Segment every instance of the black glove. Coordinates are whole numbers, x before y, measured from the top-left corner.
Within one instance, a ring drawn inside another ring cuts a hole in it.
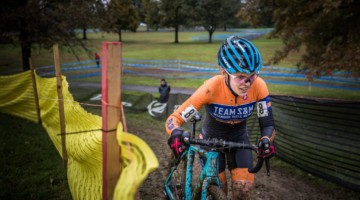
[[[275,155],[275,149],[273,144],[267,136],[261,138],[258,144],[259,151],[258,152],[258,157],[265,158],[269,159]]]
[[[176,158],[177,158],[182,155],[183,151],[182,137],[184,132],[182,129],[177,129],[173,130],[169,139],[168,140],[168,144],[169,146],[172,150]]]

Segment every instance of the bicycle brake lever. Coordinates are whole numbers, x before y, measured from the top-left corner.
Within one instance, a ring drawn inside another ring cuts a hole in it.
[[[257,173],[261,168],[263,164],[264,158],[260,157],[259,156],[256,166],[250,169],[249,167],[248,172],[253,173]]]

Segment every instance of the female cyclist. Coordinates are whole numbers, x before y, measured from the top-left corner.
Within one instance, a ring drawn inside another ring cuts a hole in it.
[[[197,112],[205,105],[205,115],[201,131],[201,135],[204,139],[211,138],[216,138],[229,141],[250,143],[246,127],[246,119],[250,117],[256,108],[261,132],[258,145],[262,157],[272,157],[275,153],[273,142],[275,135],[275,131],[270,99],[266,83],[258,74],[262,66],[262,59],[258,50],[254,44],[247,40],[236,36],[230,36],[221,45],[217,55],[217,61],[221,68],[221,75],[215,76],[204,82],[175,112],[170,115],[166,121],[166,131],[170,135],[168,143],[176,156],[180,156],[183,151],[181,137],[184,131],[181,126],[193,116]],[[227,192],[227,184],[225,172],[226,163],[231,175],[232,185],[232,199],[249,199],[251,190],[254,182],[254,175],[248,172],[248,168],[252,168],[253,162],[251,150],[238,149],[225,152],[220,154],[219,161],[220,166],[219,171],[219,177],[221,181],[225,192]]]

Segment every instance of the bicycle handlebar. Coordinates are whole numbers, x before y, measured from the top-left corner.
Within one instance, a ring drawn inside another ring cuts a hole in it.
[[[237,148],[244,149],[248,149],[256,151],[258,150],[258,147],[254,145],[242,143],[232,142],[214,138],[205,140],[206,139],[201,139],[185,137],[184,136],[183,141],[188,144],[193,144],[202,145],[214,148],[226,149]],[[269,159],[268,159],[258,156],[258,159],[256,164],[254,168],[250,168],[247,170],[251,173],[257,173],[261,168],[265,159],[266,164],[267,174],[269,177],[270,175],[270,170]]]
[[[191,135],[187,135],[184,137],[183,135],[183,140],[185,143],[192,144],[196,144],[203,145],[215,148],[229,149],[233,148],[248,149],[254,150],[258,153],[258,147],[254,145],[241,143],[232,142],[216,139],[212,139],[208,140],[198,139],[194,138],[195,134],[195,124],[201,120],[200,112],[199,114],[197,111],[193,117],[191,117],[190,121],[192,125],[192,130]],[[267,176],[270,176],[270,162],[268,157],[266,157],[258,156],[258,159],[256,164],[255,167],[247,169],[251,173],[257,173],[262,167],[264,160],[266,164]]]
[[[185,137],[184,140],[185,143],[195,144],[207,146],[215,148],[227,149],[236,148],[245,149],[258,150],[258,148],[254,145],[242,143],[232,142],[214,138],[205,140],[206,139],[199,139],[195,138],[193,139]]]

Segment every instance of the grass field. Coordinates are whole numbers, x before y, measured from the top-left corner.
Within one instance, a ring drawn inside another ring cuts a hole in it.
[[[71,195],[68,186],[66,173],[61,158],[44,129],[39,125],[24,119],[6,114],[0,113],[0,161],[1,165],[0,170],[0,199],[60,199],[71,199]]]
[[[0,199],[71,199],[66,180],[66,174],[61,159],[41,126],[16,117],[0,113],[0,153],[0,158],[2,165],[0,169]],[[140,32],[134,33],[124,32],[123,37],[123,58],[146,59],[182,60],[209,62],[215,63],[217,50],[221,41],[214,41],[211,45],[205,41],[195,41],[191,38],[195,36],[207,35],[207,32],[179,32],[180,44],[174,44],[174,32]],[[273,84],[269,84],[270,93],[287,95],[308,96],[354,100],[360,100],[360,93],[340,90],[314,88],[310,91],[308,87],[299,87]],[[93,59],[93,52],[101,52],[101,42],[106,41],[116,41],[118,35],[102,33],[91,33],[86,41],[90,54],[81,49],[76,49],[76,57],[72,54],[70,49],[61,47],[61,63],[83,60]],[[21,56],[19,47],[7,44],[0,44],[0,74],[9,74],[21,72]],[[253,41],[261,51],[265,64],[275,50],[281,48],[281,42],[277,40],[269,40],[264,37]],[[32,54],[32,59],[35,66],[43,66],[54,65],[52,50],[36,48]],[[163,127],[163,122],[156,121],[142,113],[127,113],[128,126],[139,126],[140,121],[145,122],[150,127],[154,126],[158,128]],[[123,84],[144,85],[158,86],[159,82],[158,78],[132,76],[127,75],[123,77]],[[205,80],[201,79],[192,80],[171,79],[167,81],[174,87],[197,87]],[[289,58],[278,64],[278,66],[294,68],[301,52],[291,54]],[[89,97],[90,91],[81,91],[73,89],[73,94],[76,100],[81,101]],[[99,109],[87,108],[94,113],[100,113]],[[229,32],[217,32],[214,34],[229,34]],[[100,81],[92,79],[86,79],[83,81]]]
[[[135,33],[125,32],[123,35],[123,52],[122,56],[125,58],[144,59],[184,60],[208,62],[215,63],[217,51],[222,41],[213,41],[213,44],[206,41],[201,41],[193,40],[192,38],[200,35],[207,36],[207,32],[179,32],[179,39],[180,43],[174,44],[174,32],[139,32]],[[61,61],[62,63],[80,60],[94,59],[93,52],[101,52],[101,43],[104,41],[118,41],[117,35],[104,33],[89,33],[86,42],[90,55],[81,48],[75,49],[76,57],[71,50],[60,45],[61,49]],[[0,44],[0,67],[21,68],[21,54],[19,46],[7,44]],[[254,41],[262,53],[262,56],[266,64],[273,51],[280,48],[281,42],[275,39],[270,40],[263,38]],[[35,48],[32,53],[32,58],[35,66],[45,66],[53,64],[53,56],[51,50]],[[295,67],[294,62],[298,60],[298,54],[293,54],[286,60],[278,65],[285,67]],[[236,32],[215,32],[213,36],[224,34],[236,34]]]
[[[174,32],[139,32],[135,33],[125,32],[123,35],[123,41],[122,54],[123,58],[127,58],[144,60],[148,59],[153,60],[183,60],[216,63],[216,54],[221,41],[214,41],[211,44],[206,41],[202,41],[192,40],[196,36],[207,36],[207,32],[179,32],[179,44],[174,43]],[[356,91],[343,90],[339,89],[329,89],[313,87],[288,85],[272,84],[268,84],[269,90],[271,94],[275,94],[329,98],[352,100],[360,100],[360,93]],[[101,52],[101,43],[104,41],[117,41],[117,35],[104,33],[89,33],[87,43],[88,52],[78,48],[72,51],[69,49],[61,46],[61,63],[87,60],[94,59],[93,52]],[[0,44],[0,74],[9,74],[21,71],[21,59],[20,48],[12,45]],[[265,66],[276,49],[280,49],[282,45],[281,41],[274,39],[267,39],[265,36],[253,41],[261,51]],[[52,50],[35,48],[32,54],[32,59],[35,67],[54,65]],[[147,85],[156,86],[160,83],[157,77],[141,77],[141,79],[137,76],[127,74],[123,77],[122,84]],[[174,87],[196,88],[202,84],[205,79],[173,79],[171,78],[167,81]],[[302,51],[290,54],[288,58],[275,66],[289,68],[296,68],[295,64],[299,61]],[[80,79],[78,81],[91,81],[100,82],[100,77]],[[215,32],[214,36],[228,34],[236,34],[236,32]],[[315,81],[314,83],[321,83],[321,81]],[[339,83],[336,85],[343,85]],[[72,53],[75,52],[76,56]]]
[[[205,41],[193,41],[192,37],[202,34],[203,35],[207,33],[180,33],[180,44],[173,44],[173,33],[161,33],[160,36],[155,33],[148,33],[140,33],[125,35],[124,37],[123,52],[123,58],[145,59],[184,60],[216,63],[216,54],[221,41],[214,41],[211,45]],[[271,94],[280,94],[302,96],[309,96],[327,98],[331,98],[355,100],[360,100],[360,92],[351,92],[342,90],[317,88],[312,87],[310,91],[308,87],[290,85],[268,84],[269,90]],[[274,39],[267,39],[266,36],[253,41],[257,46],[262,54],[264,64],[269,64],[269,61],[274,52],[282,47],[281,41]],[[127,75],[123,77],[123,84],[150,85],[157,86],[159,82],[157,78],[147,77],[142,77],[140,80],[137,76]],[[205,79],[169,79],[168,81],[172,86],[190,88],[196,88],[202,84]],[[275,66],[278,66],[288,68],[296,68],[296,63],[299,61],[302,51],[290,54],[288,58],[287,58]],[[140,41],[134,36],[144,38],[144,41]],[[225,34],[225,32],[220,32],[216,34]]]

